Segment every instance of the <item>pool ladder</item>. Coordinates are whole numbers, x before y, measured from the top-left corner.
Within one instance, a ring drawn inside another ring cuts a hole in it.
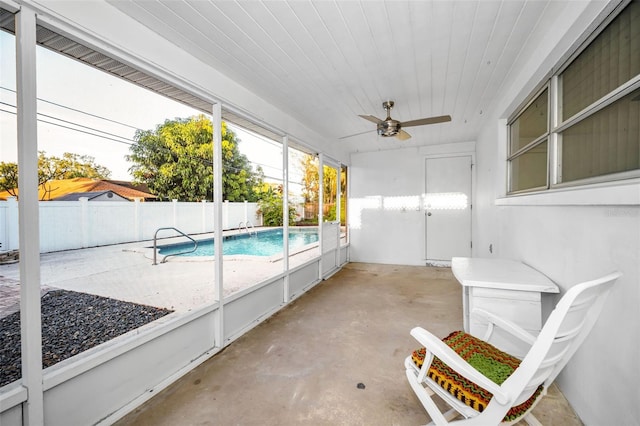
[[[198,244],[197,241],[187,234],[174,227],[162,227],[157,229],[154,235],[153,256],[153,265],[157,265],[156,259],[157,251],[157,236],[159,231],[166,230],[173,230],[192,241],[194,243],[194,247],[192,249],[176,253],[170,254],[164,256],[160,263],[165,263],[168,257],[173,256],[190,253],[194,252],[197,248]]]
[[[242,230],[244,226],[245,231],[249,234],[249,237],[252,233],[250,229],[250,228],[253,229],[253,233],[256,237],[257,235],[257,231],[254,226],[251,222],[252,221],[246,221],[246,223],[243,221],[242,220],[239,224],[238,228]]]

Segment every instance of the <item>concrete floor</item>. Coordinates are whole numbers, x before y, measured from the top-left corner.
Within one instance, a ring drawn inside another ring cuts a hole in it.
[[[116,423],[121,426],[129,425],[414,425],[427,423],[429,418],[406,381],[403,360],[417,345],[408,333],[411,328],[419,324],[441,337],[462,326],[461,289],[448,268],[436,268],[350,263],[336,274],[240,338],[223,351],[187,374],[175,383]],[[577,425],[581,424],[560,392],[554,387],[533,412],[544,425]]]

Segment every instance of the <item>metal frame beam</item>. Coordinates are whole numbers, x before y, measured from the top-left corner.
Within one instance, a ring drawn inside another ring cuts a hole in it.
[[[214,237],[217,243],[214,246],[214,277],[216,295],[219,305],[219,319],[215,339],[215,345],[220,348],[224,347],[224,305],[223,296],[224,292],[223,277],[223,234],[222,213],[223,202],[222,177],[223,173],[222,166],[222,134],[221,130],[222,120],[222,107],[220,103],[215,103],[212,109],[213,137],[213,158],[214,186],[213,191],[214,213]]]

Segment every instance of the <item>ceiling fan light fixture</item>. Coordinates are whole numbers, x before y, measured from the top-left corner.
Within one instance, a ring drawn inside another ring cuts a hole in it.
[[[378,135],[385,137],[391,137],[395,136],[399,133],[400,129],[400,124],[398,121],[390,119],[382,122],[378,123],[377,127],[377,131]]]
[[[392,137],[397,135],[399,131],[395,131],[379,129],[377,134],[383,137]]]

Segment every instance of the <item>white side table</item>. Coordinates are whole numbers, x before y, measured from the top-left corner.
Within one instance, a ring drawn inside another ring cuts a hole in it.
[[[506,259],[469,258],[453,257],[451,266],[453,274],[463,287],[463,312],[464,330],[474,336],[482,338],[485,333],[487,325],[470,318],[470,313],[476,308],[483,309],[512,321],[536,336],[542,328],[542,316],[541,293],[559,293],[559,287],[543,274],[521,262]],[[510,339],[502,339],[498,336],[498,341],[494,344],[499,348],[516,356],[523,355],[527,348],[519,345],[515,347]]]

